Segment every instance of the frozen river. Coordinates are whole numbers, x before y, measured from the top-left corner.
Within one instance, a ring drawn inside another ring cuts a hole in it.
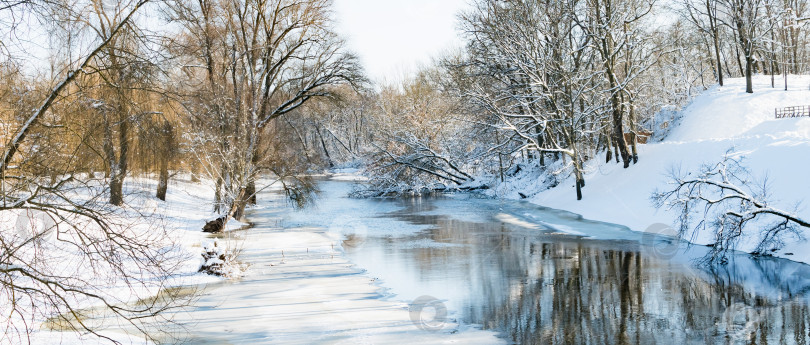
[[[573,214],[519,202],[483,199],[468,195],[388,200],[346,198],[351,182],[324,181],[319,184],[322,191],[314,207],[296,211],[287,206],[279,194],[267,193],[260,196],[262,206],[248,213],[254,228],[232,234],[232,244],[242,246],[241,260],[251,265],[244,278],[208,287],[196,306],[177,316],[192,343],[223,344],[290,343],[502,343],[539,344],[696,344],[715,343],[806,344],[810,339],[810,267],[784,260],[735,255],[728,266],[696,269],[690,262],[705,251],[647,233],[631,231],[620,226],[584,220]],[[652,225],[653,232],[666,232]]]

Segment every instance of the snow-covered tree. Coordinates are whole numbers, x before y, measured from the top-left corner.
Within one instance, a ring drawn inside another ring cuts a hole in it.
[[[696,173],[686,173],[675,170],[670,175],[672,188],[664,191],[657,191],[651,196],[655,207],[677,211],[678,232],[681,237],[693,240],[706,231],[714,236],[707,260],[724,262],[728,251],[734,249],[742,241],[752,242],[755,247],[754,252],[762,255],[766,255],[782,247],[786,237],[802,237],[800,228],[810,228],[810,222],[800,218],[793,212],[773,207],[767,179],[756,181],[742,163],[742,159],[729,151],[720,163],[703,165]]]
[[[255,201],[257,177],[265,173],[274,173],[282,180],[290,178],[289,190],[301,202],[305,185],[294,182],[304,180],[294,177],[300,169],[290,157],[274,155],[281,143],[273,141],[275,121],[279,117],[293,115],[295,110],[312,99],[329,95],[330,85],[363,83],[356,57],[345,51],[343,41],[333,32],[329,0],[219,1],[175,1],[173,16],[184,23],[188,47],[185,55],[191,60],[183,68],[188,70],[189,84],[197,86],[202,99],[190,99],[188,106],[190,119],[198,127],[197,140],[201,159],[207,166],[205,170],[217,181],[217,197],[222,203],[220,223],[224,225],[229,218],[241,218],[246,205]]]

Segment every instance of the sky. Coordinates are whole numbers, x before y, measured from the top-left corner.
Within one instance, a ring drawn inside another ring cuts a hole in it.
[[[438,57],[441,53],[463,46],[457,30],[457,13],[468,6],[468,0],[334,0],[338,31],[347,41],[349,48],[358,54],[369,76],[376,82],[394,82],[414,72],[418,66],[430,64],[432,57]]]

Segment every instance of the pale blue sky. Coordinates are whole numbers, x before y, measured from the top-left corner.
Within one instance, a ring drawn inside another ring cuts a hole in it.
[[[431,58],[450,48],[456,48],[462,45],[457,32],[457,13],[468,6],[468,0],[335,0],[336,19],[338,20],[338,31],[348,42],[350,48],[359,54],[370,77],[378,82],[384,79],[391,81],[398,79],[411,72],[419,65],[429,63]]]

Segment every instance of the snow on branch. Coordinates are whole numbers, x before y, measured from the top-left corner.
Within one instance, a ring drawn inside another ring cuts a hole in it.
[[[670,174],[672,190],[654,192],[651,198],[655,207],[679,211],[676,220],[680,237],[690,236],[693,241],[703,232],[708,231],[713,234],[713,243],[706,259],[711,262],[726,262],[727,251],[735,249],[740,242],[754,245],[753,254],[766,255],[783,247],[786,237],[803,238],[801,228],[810,228],[810,222],[800,218],[795,214],[795,207],[792,212],[772,207],[767,176],[760,181],[756,181],[742,163],[742,157],[737,157],[729,150],[721,162],[711,165],[703,165],[697,173],[683,173],[674,168]]]

